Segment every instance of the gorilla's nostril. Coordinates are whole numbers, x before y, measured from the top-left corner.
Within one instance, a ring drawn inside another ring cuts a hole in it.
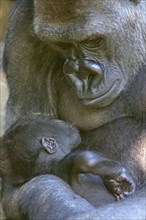
[[[86,76],[93,75],[97,75],[101,77],[102,77],[104,73],[103,69],[99,63],[93,60],[87,59],[77,60],[79,59],[67,59],[64,64],[63,69],[65,74],[72,74],[73,72],[79,74],[82,79],[82,74],[83,76],[86,75]]]
[[[82,64],[84,69],[90,73],[88,74],[95,75],[93,74],[98,75],[102,77],[104,72],[103,69],[99,63],[98,63],[93,60],[85,60],[87,59],[83,60],[83,64]]]
[[[83,93],[87,93],[88,90],[92,91],[93,90],[95,86],[99,84],[103,78],[104,74],[104,72],[100,64],[96,61],[92,59],[74,59],[68,58],[64,64],[63,69],[65,75],[70,84],[73,86],[76,91],[76,93],[80,95],[80,97]]]
[[[69,74],[74,72],[78,72],[79,68],[79,64],[78,60],[74,59],[67,59],[64,64],[63,69],[65,74]]]

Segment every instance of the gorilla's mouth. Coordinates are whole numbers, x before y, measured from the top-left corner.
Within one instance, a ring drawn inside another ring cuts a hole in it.
[[[117,96],[118,96],[121,91],[121,85],[120,87],[121,81],[118,79],[114,81],[114,82],[108,91],[104,93],[104,94],[93,99],[94,98],[89,99],[91,98],[85,98],[83,97],[79,99],[80,103],[85,106],[90,106],[103,107],[108,105],[112,103]]]

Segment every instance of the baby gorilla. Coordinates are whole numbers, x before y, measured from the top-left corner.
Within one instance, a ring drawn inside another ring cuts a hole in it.
[[[26,124],[19,126],[14,127],[9,129],[1,140],[0,153],[0,161],[1,165],[0,170],[0,175],[4,178],[10,180],[15,185],[19,185],[24,183],[34,177],[43,174],[53,174],[58,176],[67,182],[68,182],[71,186],[80,173],[90,173],[101,176],[105,184],[111,193],[118,199],[122,198],[127,195],[132,193],[136,187],[134,182],[126,170],[119,162],[105,158],[104,156],[99,153],[87,150],[79,150],[76,148],[80,143],[81,139],[78,130],[70,124],[60,120],[50,120],[48,121],[42,121],[36,124],[33,120],[31,127]]]

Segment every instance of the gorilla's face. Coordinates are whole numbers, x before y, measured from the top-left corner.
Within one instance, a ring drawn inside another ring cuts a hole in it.
[[[104,107],[112,103],[119,95],[132,81],[139,69],[143,64],[145,59],[146,31],[146,11],[145,13],[146,2],[142,0],[139,5],[137,1],[123,0],[95,0],[91,1],[87,0],[69,1],[64,1],[64,6],[57,1],[57,3],[52,5],[50,0],[43,0],[48,3],[48,8],[39,4],[40,0],[36,0],[36,14],[40,16],[37,17],[37,26],[35,30],[38,36],[49,43],[56,50],[61,53],[65,60],[63,68],[63,71],[70,85],[73,86],[76,96],[80,103],[85,106],[98,107]],[[44,23],[44,27],[38,25],[40,20],[45,19],[40,24]],[[42,16],[45,12],[47,16]]]
[[[124,88],[127,82],[126,75],[122,74],[119,67],[116,62],[114,65],[111,59],[110,61],[106,52],[106,39],[99,37],[97,37],[93,40],[87,40],[79,43],[75,43],[71,45],[70,50],[70,56],[66,60],[63,67],[65,76],[74,88],[77,97],[79,101],[82,105],[88,106],[92,106],[103,107],[109,105],[120,93]]]

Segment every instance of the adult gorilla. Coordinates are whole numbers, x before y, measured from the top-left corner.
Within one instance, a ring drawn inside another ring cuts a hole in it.
[[[26,124],[31,126],[32,121],[39,122],[49,118],[58,118],[70,122],[79,129],[82,139],[82,147],[98,151],[112,159],[120,161],[131,173],[137,185],[137,193],[121,202],[115,202],[113,197],[106,190],[100,179],[91,175],[80,175],[80,181],[75,184],[74,189],[79,195],[75,194],[69,186],[57,177],[49,175],[39,176],[31,180],[22,186],[16,187],[5,181],[3,193],[3,205],[7,217],[13,219],[67,219],[131,219],[145,219],[145,206],[144,183],[146,171],[145,161],[146,133],[146,33],[146,0],[128,0],[59,0],[55,1],[49,0],[18,0],[15,5],[11,16],[7,35],[4,56],[4,66],[7,77],[10,94],[7,109],[7,128],[15,123],[22,128]]]

